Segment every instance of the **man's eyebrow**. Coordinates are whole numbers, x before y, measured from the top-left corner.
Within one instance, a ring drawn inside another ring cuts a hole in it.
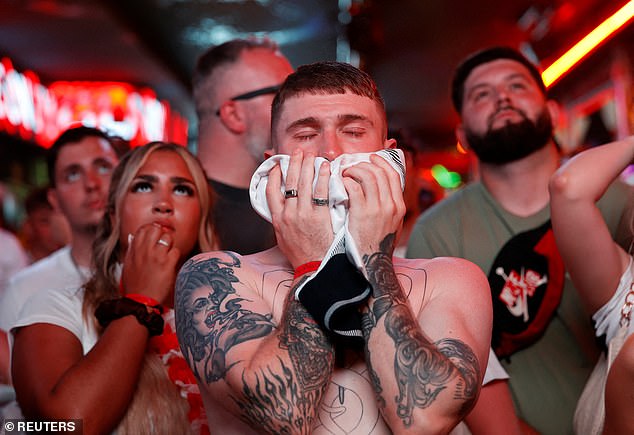
[[[505,77],[505,80],[508,80],[521,79],[525,81],[529,82],[533,81],[532,77],[529,74],[521,72],[514,72]]]
[[[97,157],[99,158],[95,158],[92,163],[94,164],[107,166],[111,166],[111,167],[115,165],[116,164],[112,161],[103,157]]]
[[[321,124],[318,119],[314,117],[307,117],[295,121],[290,124],[286,129],[287,132],[291,131],[298,128],[305,127],[317,127]],[[363,115],[357,114],[342,114],[337,117],[339,124],[346,124],[352,122],[358,121],[367,122],[373,126],[372,120],[367,117]]]
[[[513,72],[503,77],[503,81],[508,81],[516,79],[522,79],[523,81],[530,82],[531,78],[527,75],[521,72]],[[479,82],[474,85],[467,90],[467,95],[471,94],[475,90],[482,88],[494,87],[495,86],[488,82]]]
[[[488,83],[484,83],[480,82],[481,83],[477,83],[469,88],[467,89],[468,93],[469,93],[477,89],[484,87],[491,87],[492,85]]]
[[[358,121],[366,122],[370,124],[370,125],[374,125],[373,124],[372,120],[367,117],[363,115],[357,114],[344,114],[338,116],[338,120],[342,123],[348,123]]]
[[[306,118],[302,118],[295,121],[288,125],[287,129],[286,127],[286,132],[289,132],[296,129],[303,127],[316,127],[320,124],[316,117],[307,117]]]
[[[65,174],[66,173],[74,172],[82,169],[82,167],[80,164],[74,163],[72,164],[70,164],[62,168],[61,172]]]

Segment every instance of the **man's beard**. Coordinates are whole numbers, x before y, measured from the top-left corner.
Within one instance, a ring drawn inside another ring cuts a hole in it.
[[[255,125],[247,134],[245,141],[247,149],[254,161],[260,164],[265,160],[265,151],[270,148],[270,128],[260,129]]]
[[[517,123],[508,122],[502,127],[494,130],[489,127],[484,135],[479,135],[465,128],[465,132],[468,144],[481,162],[497,165],[501,165],[519,160],[545,147],[552,137],[553,131],[551,119],[547,110],[543,109],[535,122],[531,121],[521,110],[513,109],[522,116],[522,121]]]

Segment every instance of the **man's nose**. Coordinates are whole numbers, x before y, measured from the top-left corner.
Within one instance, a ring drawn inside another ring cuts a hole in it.
[[[102,180],[97,171],[93,170],[88,170],[84,178],[84,182],[86,190],[95,190],[100,188],[102,184]]]
[[[510,93],[506,86],[502,85],[495,87],[495,100],[497,105],[499,106],[508,105],[510,102]]]
[[[320,145],[320,149],[319,156],[331,161],[343,153],[339,138],[335,131],[331,132],[326,132],[323,136],[322,142]]]

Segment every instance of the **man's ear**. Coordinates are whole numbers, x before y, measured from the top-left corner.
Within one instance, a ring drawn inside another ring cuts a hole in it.
[[[556,101],[552,100],[546,100],[546,110],[548,110],[550,116],[553,129],[556,129],[559,123],[561,112],[560,105]]]
[[[468,140],[467,142],[466,136],[463,125],[459,124],[455,129],[455,134],[456,138],[459,142],[461,145],[463,149],[467,150],[469,147]]]
[[[393,149],[397,147],[397,143],[396,139],[386,139],[383,146],[383,149]]]
[[[265,149],[264,152],[264,158],[265,160],[279,153],[279,144],[277,141],[275,134],[272,128],[271,132],[271,136],[268,143],[269,147],[269,148]]]
[[[218,111],[220,120],[229,130],[235,134],[241,134],[245,132],[247,128],[244,113],[241,106],[234,101],[228,100],[223,102]]]
[[[59,202],[57,196],[56,190],[53,188],[49,188],[47,191],[47,198],[49,203],[53,208],[56,211],[62,214],[63,214],[59,206]]]

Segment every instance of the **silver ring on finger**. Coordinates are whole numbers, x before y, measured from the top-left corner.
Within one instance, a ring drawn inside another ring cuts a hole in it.
[[[169,243],[166,241],[162,239],[159,239],[157,242],[157,244],[162,245],[168,247],[169,247]]]
[[[313,197],[312,199],[312,203],[317,206],[328,206],[329,202],[328,198],[317,198]]]
[[[289,189],[284,191],[284,196],[286,199],[291,198],[297,198],[298,196],[298,191],[295,189]]]

